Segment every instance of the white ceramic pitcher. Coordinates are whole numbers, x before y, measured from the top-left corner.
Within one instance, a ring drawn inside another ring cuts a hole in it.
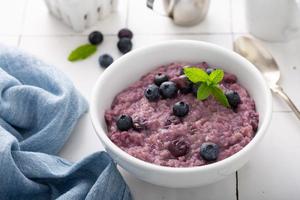
[[[147,0],[147,7],[153,10],[158,10],[154,8],[154,2],[160,3],[163,4],[164,10],[165,10],[162,15],[167,16],[171,18],[175,24],[183,26],[192,26],[197,24],[201,22],[206,16],[209,8],[210,0]],[[160,13],[162,12],[157,12]]]
[[[246,20],[249,32],[255,36],[261,39],[269,41],[288,41],[295,38],[300,37],[300,0],[246,0]]]

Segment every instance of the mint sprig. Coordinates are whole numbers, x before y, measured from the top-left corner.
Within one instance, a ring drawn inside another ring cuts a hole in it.
[[[209,76],[204,70],[194,67],[185,67],[184,69],[184,73],[189,79],[191,81],[194,83],[203,82],[207,82],[205,81],[209,80]]]
[[[72,62],[74,61],[81,60],[82,60],[90,56],[95,53],[97,49],[96,45],[89,44],[86,44],[82,45],[78,47],[74,50],[72,51],[68,57],[68,60]]]
[[[226,107],[230,107],[229,103],[221,88],[217,86],[213,86],[211,89],[211,93],[217,101],[218,101],[223,105]]]
[[[202,100],[206,100],[204,99],[208,98],[211,93],[211,88],[206,84],[201,84],[197,91],[197,99]]]
[[[219,84],[222,80],[224,76],[224,71],[220,69],[215,70],[209,75],[203,70],[199,68],[195,67],[185,67],[184,69],[184,73],[191,82],[196,83],[201,83],[201,84],[197,91],[197,99],[201,100],[205,100],[206,99],[211,95],[221,104],[226,107],[230,107],[230,106],[227,99],[219,85]]]

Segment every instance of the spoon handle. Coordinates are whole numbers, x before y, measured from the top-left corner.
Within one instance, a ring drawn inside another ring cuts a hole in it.
[[[277,94],[285,100],[287,104],[288,104],[299,120],[300,120],[300,112],[296,106],[288,96],[283,90],[283,88],[277,85],[276,86],[271,88],[272,91]]]

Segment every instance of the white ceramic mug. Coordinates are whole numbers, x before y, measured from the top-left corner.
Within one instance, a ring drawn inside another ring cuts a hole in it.
[[[271,41],[287,41],[300,36],[300,0],[246,0],[246,20],[249,32],[255,36],[261,39]]]

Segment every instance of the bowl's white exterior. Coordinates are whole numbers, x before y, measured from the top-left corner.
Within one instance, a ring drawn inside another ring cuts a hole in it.
[[[212,44],[195,41],[178,41],[174,40],[153,45],[135,50],[125,55],[116,61],[101,75],[96,84],[92,94],[90,111],[92,122],[97,134],[108,152],[111,156],[121,167],[142,180],[155,184],[170,187],[192,187],[209,184],[217,181],[227,176],[242,167],[248,160],[265,133],[271,118],[272,102],[270,91],[259,71],[249,62],[234,52]],[[256,103],[257,110],[260,115],[259,120],[260,120],[258,132],[251,142],[239,152],[228,158],[210,165],[187,168],[176,168],[164,167],[145,162],[129,155],[123,151],[110,141],[106,134],[106,126],[104,118],[104,111],[109,108],[113,99],[117,93],[124,89],[132,83],[136,81],[143,75],[161,65],[176,61],[195,62],[205,61],[214,66],[219,66],[226,71],[234,73],[238,77],[238,81],[246,88],[254,99]]]

